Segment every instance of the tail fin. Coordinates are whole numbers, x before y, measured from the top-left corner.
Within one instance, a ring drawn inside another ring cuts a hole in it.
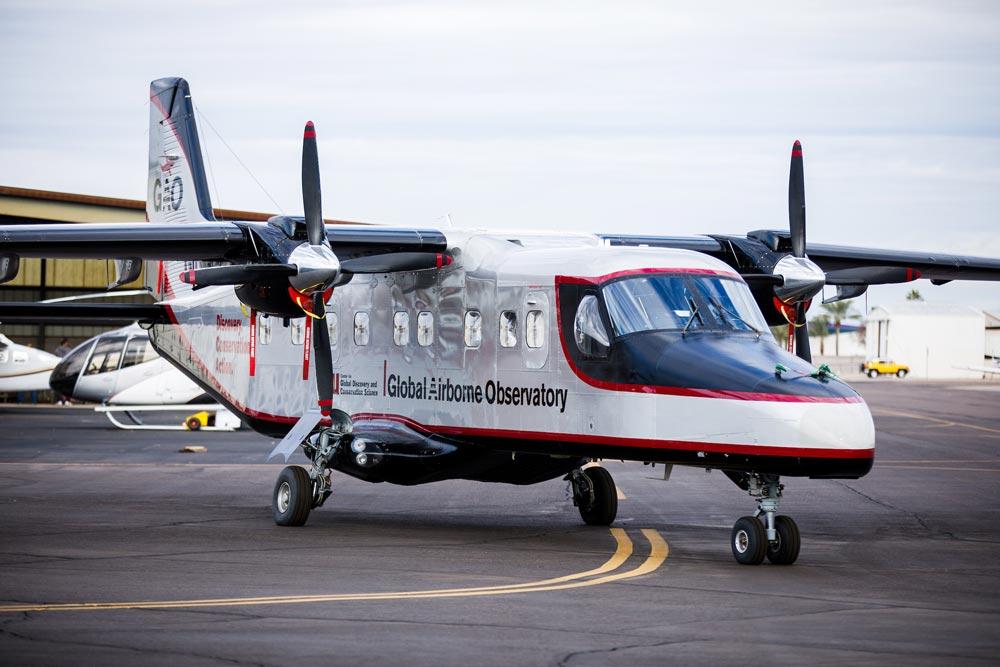
[[[150,89],[149,164],[146,211],[149,220],[159,222],[201,222],[214,220],[189,85],[183,78],[170,77],[152,81]]]

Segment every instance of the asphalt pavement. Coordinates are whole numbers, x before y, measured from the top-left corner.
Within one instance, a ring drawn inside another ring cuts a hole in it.
[[[885,378],[856,384],[870,405],[879,431],[874,472],[853,481],[788,478],[781,511],[797,519],[804,545],[794,566],[739,566],[727,545],[734,520],[753,511],[753,501],[719,472],[677,467],[664,482],[661,467],[606,462],[623,495],[613,530],[583,526],[563,481],[521,487],[454,481],[415,487],[378,486],[335,474],[335,495],[300,528],[279,528],[271,521],[270,492],[282,464],[263,462],[274,441],[251,433],[129,432],[112,429],[104,417],[80,408],[0,408],[0,664],[217,664],[568,665],[759,664],[782,665],[997,664],[1000,660],[1000,546],[993,527],[1000,516],[1000,383],[927,383]],[[201,454],[179,451],[189,445],[205,447]]]

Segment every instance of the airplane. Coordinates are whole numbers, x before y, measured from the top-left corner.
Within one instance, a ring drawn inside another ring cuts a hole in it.
[[[315,125],[308,121],[303,132],[302,177],[304,217],[276,216],[263,223],[214,220],[189,86],[182,78],[163,78],[151,83],[146,224],[15,225],[0,227],[0,282],[15,276],[20,257],[113,257],[121,283],[135,278],[145,260],[153,305],[0,303],[0,316],[7,319],[139,321],[160,354],[255,430],[281,439],[270,456],[304,453],[310,465],[284,467],[271,492],[274,521],[281,526],[299,526],[330,497],[332,470],[372,482],[417,485],[451,478],[523,485],[564,477],[585,524],[608,526],[618,514],[615,483],[606,469],[588,462],[617,459],[717,469],[748,493],[757,510],[734,522],[729,547],[740,564],[792,564],[798,557],[802,540],[794,519],[778,513],[786,477],[859,479],[873,468],[875,435],[871,413],[860,395],[826,368],[812,366],[804,313],[825,284],[837,287],[834,299],[860,296],[869,285],[910,281],[1000,280],[1000,259],[807,244],[801,144],[793,144],[789,188],[790,230],[690,237],[438,230],[324,223]],[[767,329],[776,324],[788,325],[788,338],[779,344]]]
[[[0,333],[0,393],[10,393],[30,391],[43,391],[49,389],[49,376],[59,362],[60,358],[46,351],[15,343]]]

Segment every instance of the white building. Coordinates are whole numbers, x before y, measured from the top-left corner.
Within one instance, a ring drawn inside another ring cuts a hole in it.
[[[985,311],[986,325],[986,345],[985,354],[995,360],[1000,359],[1000,308]]]
[[[981,377],[980,373],[962,368],[983,366],[986,347],[986,318],[983,312],[973,307],[953,305],[935,305],[922,302],[908,302],[900,305],[874,307],[868,315],[866,337],[867,359],[881,358],[909,365],[911,377],[923,379],[961,378]]]

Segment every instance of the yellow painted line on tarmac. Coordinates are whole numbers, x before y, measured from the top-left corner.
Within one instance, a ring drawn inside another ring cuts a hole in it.
[[[910,418],[934,423],[943,426],[957,426],[992,433],[1000,434],[1000,429],[996,429],[957,421],[944,419],[902,411],[880,409],[873,412],[873,416],[894,416]]]
[[[649,574],[657,570],[669,556],[669,547],[661,535],[654,529],[641,529],[642,534],[650,543],[650,553],[642,564],[624,572],[618,571],[633,554],[633,543],[624,530],[612,527],[611,532],[616,541],[616,552],[602,565],[593,569],[560,577],[518,584],[483,587],[372,593],[201,599],[183,600],[49,604],[18,604],[0,605],[0,613],[55,611],[100,611],[105,610],[228,607],[281,604],[302,604],[332,602],[415,599],[491,596],[573,589],[612,583]]]

